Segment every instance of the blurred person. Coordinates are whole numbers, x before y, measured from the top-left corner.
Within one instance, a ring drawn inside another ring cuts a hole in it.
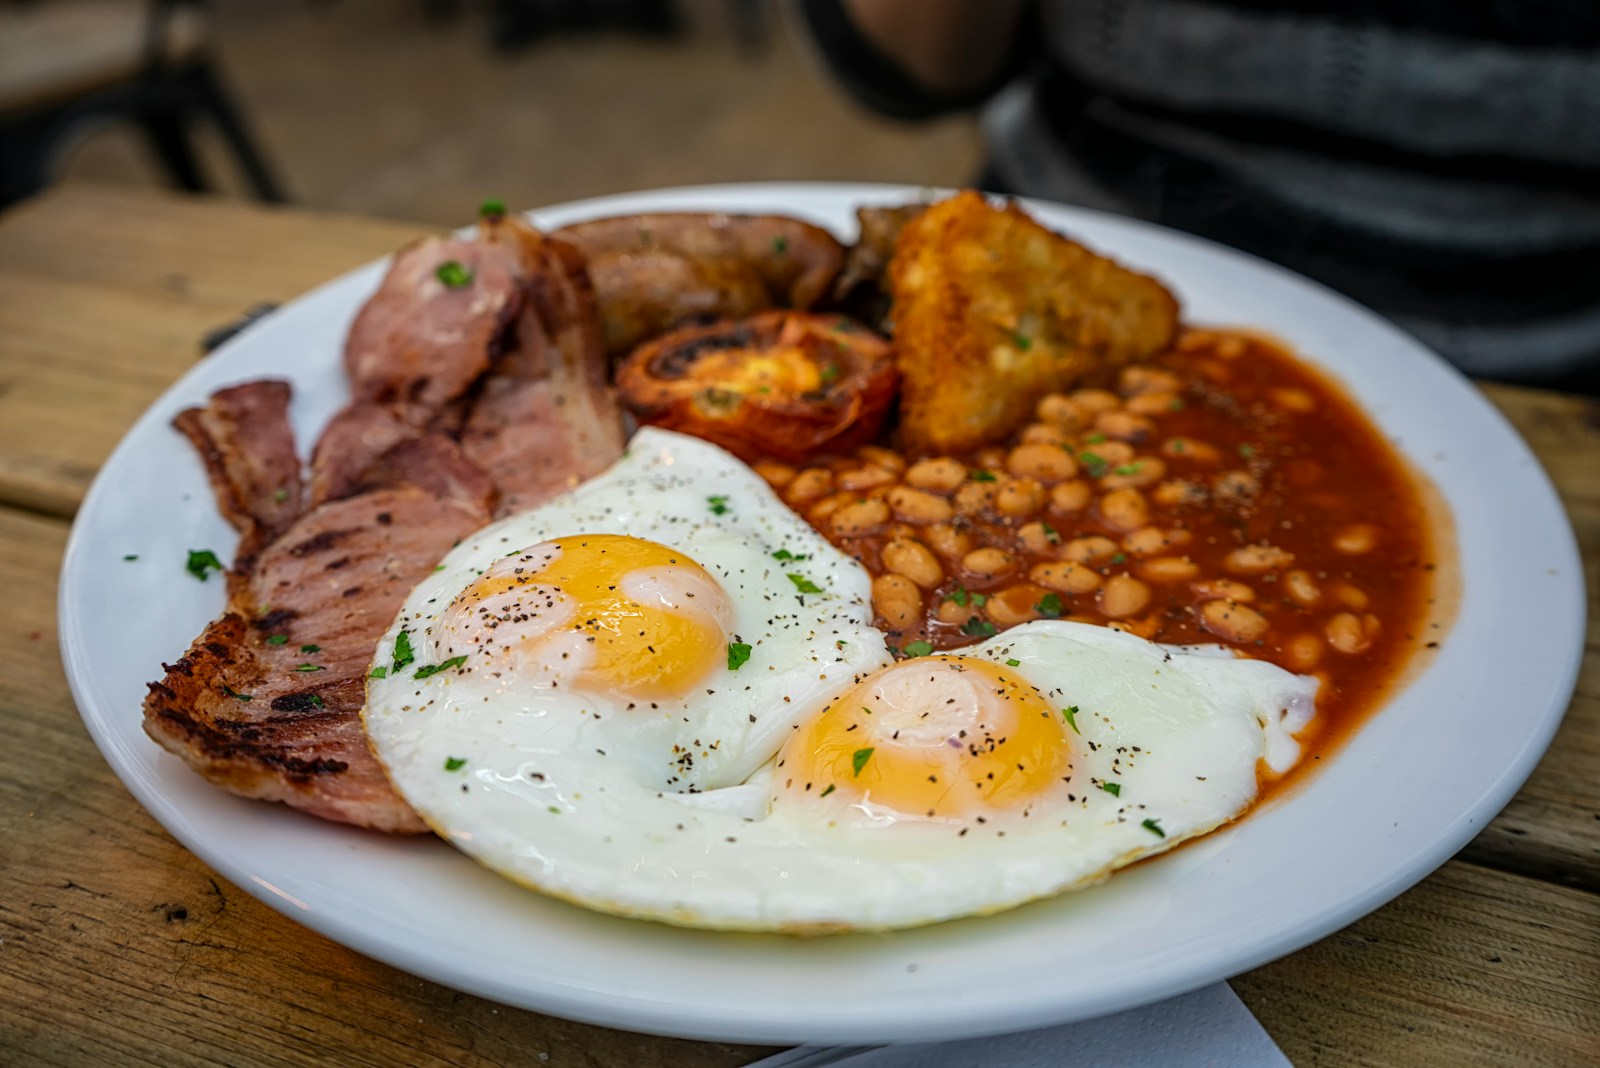
[[[832,74],[860,101],[893,117],[917,119],[981,105],[989,160],[979,184],[990,191],[1041,197],[1143,218],[1242,248],[1317,279],[1388,315],[1470,374],[1600,391],[1600,5],[1593,0],[1334,0],[993,0],[799,0],[803,20]]]

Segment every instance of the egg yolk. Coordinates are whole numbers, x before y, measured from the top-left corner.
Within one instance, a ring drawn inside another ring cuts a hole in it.
[[[1071,750],[1061,711],[1015,671],[980,659],[940,656],[903,661],[876,673],[827,706],[820,715],[793,734],[780,753],[777,782],[786,793],[858,801],[910,817],[955,818],[1024,808],[1071,774]]]
[[[648,540],[621,535],[577,535],[554,539],[501,559],[464,590],[446,611],[440,633],[448,652],[508,653],[524,664],[530,656],[544,670],[568,678],[572,688],[595,688],[643,699],[680,696],[708,675],[725,655],[733,611],[726,593],[712,575],[681,551]]]

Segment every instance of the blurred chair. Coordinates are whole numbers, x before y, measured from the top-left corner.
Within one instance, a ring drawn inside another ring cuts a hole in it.
[[[0,0],[0,207],[37,192],[51,181],[74,142],[99,126],[116,121],[137,124],[176,187],[203,192],[207,187],[192,137],[198,123],[210,122],[221,136],[255,195],[265,202],[283,202],[282,190],[215,70],[208,44],[208,19],[195,0],[119,1],[115,0]]]

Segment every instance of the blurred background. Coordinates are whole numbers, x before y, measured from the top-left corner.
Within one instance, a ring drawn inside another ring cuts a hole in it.
[[[970,184],[979,173],[981,146],[975,118],[968,114],[912,125],[873,116],[834,87],[776,5],[760,0],[221,0],[205,4],[115,0],[0,0],[0,142],[13,172],[21,169],[21,139],[42,131],[18,119],[49,112],[56,122],[36,176],[10,174],[6,200],[15,200],[33,184],[78,178],[156,186],[198,184],[236,196],[279,195],[293,204],[450,226],[467,222],[485,195],[522,207],[664,185],[755,180],[839,179],[930,184]],[[185,119],[146,121],[163,89],[194,107]],[[226,138],[211,105],[238,119],[235,142]],[[266,184],[250,182],[246,163],[253,154]]]

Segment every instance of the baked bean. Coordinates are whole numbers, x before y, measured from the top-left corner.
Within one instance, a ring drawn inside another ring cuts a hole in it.
[[[833,490],[833,473],[827,469],[812,467],[799,472],[788,486],[788,497],[791,502],[803,503],[821,498]]]
[[[1287,411],[1303,414],[1313,412],[1317,406],[1314,397],[1308,392],[1302,389],[1290,387],[1280,387],[1269,390],[1269,396],[1277,406]]]
[[[1363,653],[1371,647],[1381,629],[1381,622],[1375,615],[1367,614],[1359,617],[1350,612],[1341,612],[1329,619],[1324,630],[1328,644],[1338,652],[1350,655]]]
[[[1117,552],[1117,544],[1108,538],[1100,535],[1087,535],[1071,539],[1063,543],[1062,554],[1064,558],[1071,561],[1088,563],[1108,559]]]
[[[1099,512],[1106,522],[1120,531],[1133,531],[1148,524],[1150,517],[1149,505],[1138,489],[1122,488],[1106,493],[1099,501]]]
[[[1347,582],[1340,582],[1332,588],[1333,596],[1338,602],[1346,607],[1359,611],[1365,610],[1371,601],[1365,591]]]
[[[1074,430],[1082,426],[1085,421],[1085,412],[1076,402],[1061,393],[1047,394],[1038,403],[1035,410],[1035,417],[1042,422],[1048,423],[1069,431]]]
[[[1280,569],[1286,567],[1294,561],[1294,554],[1270,544],[1255,544],[1241,547],[1230,552],[1225,559],[1224,565],[1227,570],[1237,573],[1256,574]]]
[[[1198,565],[1187,557],[1163,557],[1144,562],[1139,568],[1139,574],[1148,581],[1159,583],[1175,583],[1189,580],[1198,574]]]
[[[1295,569],[1286,573],[1283,577],[1285,591],[1290,600],[1301,607],[1310,608],[1317,606],[1322,601],[1322,591],[1316,584],[1310,573],[1302,569]]]
[[[1194,329],[1186,329],[1179,337],[1175,346],[1179,351],[1191,352],[1211,347],[1216,342],[1216,335],[1209,331]]]
[[[843,505],[833,512],[831,518],[833,532],[842,537],[860,537],[877,532],[889,520],[889,508],[882,500],[866,499]]]
[[[1204,503],[1207,498],[1207,491],[1196,483],[1186,480],[1169,480],[1158,485],[1152,492],[1151,497],[1160,506],[1174,508],[1188,504],[1196,505]]]
[[[1125,442],[1119,441],[1102,440],[1086,444],[1078,456],[1079,461],[1089,468],[1103,466],[1107,469],[1099,475],[1109,474],[1110,469],[1132,461],[1135,455],[1133,447]]]
[[[936,610],[935,615],[939,621],[951,625],[962,625],[975,616],[970,600],[965,604],[961,604],[947,597],[941,601]]]
[[[1225,337],[1220,339],[1214,347],[1214,351],[1221,359],[1235,359],[1243,355],[1248,349],[1248,342],[1238,337]]]
[[[1148,605],[1150,598],[1150,588],[1137,579],[1125,574],[1116,574],[1107,579],[1100,595],[1100,607],[1105,614],[1114,619],[1123,619],[1137,614]]]
[[[959,514],[970,517],[980,515],[992,509],[999,486],[997,481],[967,481],[954,495],[954,507]]]
[[[1122,369],[1119,378],[1119,389],[1124,395],[1131,396],[1145,395],[1155,393],[1172,393],[1181,388],[1181,382],[1177,375],[1169,371],[1142,366],[1135,365]]]
[[[997,446],[990,446],[981,449],[974,455],[972,467],[975,471],[985,471],[992,473],[1002,470],[1004,466],[1006,457],[1006,450]]]
[[[985,582],[1004,577],[1014,572],[1020,564],[1014,555],[993,547],[983,547],[968,552],[962,559],[962,568],[975,579]]]
[[[1072,456],[1065,450],[1056,445],[1037,443],[1021,444],[1013,449],[1007,459],[1006,469],[1013,475],[1035,479],[1043,482],[1054,483],[1073,478],[1077,474],[1078,465]]]
[[[1048,595],[1048,590],[1031,583],[1019,583],[989,594],[984,606],[984,611],[988,618],[999,626],[1006,627],[1040,618],[1041,614],[1037,607],[1042,598]]]
[[[1094,388],[1076,390],[1069,397],[1081,411],[1093,415],[1120,408],[1122,401],[1117,395],[1107,390]]]
[[[1191,584],[1191,589],[1203,600],[1229,600],[1241,603],[1252,603],[1255,598],[1254,590],[1247,585],[1225,578],[1215,578],[1196,581]]]
[[[1137,443],[1147,440],[1155,432],[1155,425],[1148,417],[1118,410],[1103,412],[1097,416],[1094,425],[1097,432],[1113,439]]]
[[[1136,555],[1150,556],[1166,550],[1181,547],[1193,539],[1189,531],[1181,529],[1164,530],[1154,526],[1148,526],[1133,531],[1124,538],[1122,544],[1125,550]]]
[[[877,466],[870,465],[853,470],[839,473],[834,481],[841,490],[856,492],[893,483],[898,479],[895,472]]]
[[[923,533],[923,540],[938,554],[946,560],[957,560],[973,549],[975,543],[972,533],[944,523],[930,525]]]
[[[1127,463],[1116,466],[1101,479],[1101,487],[1109,489],[1117,489],[1126,487],[1139,488],[1156,483],[1166,475],[1166,465],[1162,460],[1147,456],[1141,456]]]
[[[1000,515],[1013,519],[1027,518],[1037,513],[1045,503],[1046,493],[1042,484],[1030,478],[1008,479],[1000,484],[994,496],[994,508]]]
[[[1035,556],[1047,556],[1054,555],[1060,545],[1061,539],[1059,532],[1053,527],[1041,521],[1034,521],[1019,527],[1017,533],[1019,544],[1027,552]]]
[[[872,585],[872,600],[875,611],[886,623],[891,630],[908,630],[921,620],[923,609],[923,595],[918,586],[906,577],[895,574],[885,574],[874,579]]]
[[[1208,465],[1218,463],[1221,458],[1221,451],[1210,444],[1183,437],[1175,437],[1163,442],[1162,453],[1172,459],[1184,459]]]
[[[886,542],[898,539],[905,539],[916,540],[921,536],[918,527],[904,522],[892,521],[884,529],[883,534]]]
[[[1089,484],[1081,480],[1076,480],[1058,484],[1051,488],[1049,500],[1051,510],[1063,514],[1069,514],[1080,511],[1088,505],[1092,496],[1092,490]]]
[[[1378,539],[1378,531],[1373,525],[1365,523],[1348,525],[1336,533],[1332,541],[1333,547],[1339,552],[1351,555],[1359,555],[1370,551],[1376,546]]]
[[[837,494],[828,497],[811,506],[807,513],[808,518],[813,524],[820,527],[822,522],[829,519],[834,513],[847,504],[855,502],[858,498],[851,494]]]
[[[788,465],[776,462],[762,462],[754,465],[753,469],[772,487],[780,489],[792,483],[796,476],[796,469]]]
[[[1284,646],[1283,653],[1286,662],[1285,666],[1298,673],[1306,673],[1314,669],[1320,661],[1323,650],[1323,640],[1315,634],[1300,634],[1291,638]]]
[[[902,538],[887,543],[881,551],[882,564],[890,572],[904,576],[922,588],[934,588],[944,579],[944,571],[937,558],[929,548],[917,541]]]
[[[1268,622],[1266,618],[1251,608],[1226,600],[1212,600],[1204,603],[1200,609],[1201,624],[1204,629],[1228,641],[1237,642],[1249,642],[1260,638],[1268,628]]]
[[[871,465],[890,471],[898,475],[904,472],[907,467],[906,459],[891,449],[870,445],[860,447],[857,451],[857,456]]]
[[[894,487],[887,494],[888,504],[896,516],[908,522],[921,524],[946,522],[954,515],[954,509],[949,501],[928,491],[902,485]]]
[[[919,489],[947,496],[955,491],[967,481],[967,469],[955,459],[941,457],[919,461],[905,471],[904,479],[907,484]]]
[[[1055,591],[1072,594],[1086,593],[1100,587],[1101,576],[1086,564],[1069,562],[1036,564],[1029,570],[1029,578],[1035,583]]]
[[[1131,413],[1144,416],[1157,416],[1184,408],[1184,402],[1176,392],[1163,391],[1143,393],[1132,397],[1126,402],[1126,410]]]
[[[1248,500],[1256,495],[1260,488],[1258,479],[1247,471],[1235,470],[1222,473],[1213,481],[1213,489],[1217,496],[1227,502],[1237,503]]]
[[[1059,447],[1067,444],[1069,439],[1067,432],[1054,425],[1046,423],[1033,423],[1025,427],[1019,437],[1019,441],[1024,444],[1045,444]]]

